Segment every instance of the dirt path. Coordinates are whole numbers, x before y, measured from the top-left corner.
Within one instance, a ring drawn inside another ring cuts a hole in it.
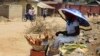
[[[30,27],[30,22],[11,22],[7,23],[0,23],[0,56],[29,56],[30,51],[29,53],[31,47],[27,42],[25,38],[23,37],[26,29],[28,28],[26,27]]]
[[[0,22],[0,56],[29,56],[30,52],[31,46],[29,45],[24,37],[24,36],[26,29],[28,29],[31,25],[31,23],[29,22],[7,22],[9,23]],[[53,20],[46,20],[51,22]],[[48,19],[52,19],[50,18],[52,17],[48,18]]]

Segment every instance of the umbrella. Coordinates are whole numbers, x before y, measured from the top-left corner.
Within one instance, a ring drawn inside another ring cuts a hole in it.
[[[78,10],[71,8],[65,9],[67,8],[63,9],[59,9],[58,11],[61,16],[65,21],[66,19],[66,17],[72,15],[74,15],[77,19],[79,22],[80,28],[85,30],[90,29],[91,29],[90,25],[86,17]],[[68,16],[68,14],[69,14],[69,15]]]

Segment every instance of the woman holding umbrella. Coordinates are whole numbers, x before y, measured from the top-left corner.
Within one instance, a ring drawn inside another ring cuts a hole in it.
[[[54,51],[55,49],[57,50],[59,48],[60,45],[64,44],[64,43],[73,43],[76,42],[78,37],[77,37],[80,34],[80,28],[85,30],[92,29],[90,28],[90,25],[83,14],[81,12],[75,9],[69,8],[68,9],[59,9],[59,13],[64,20],[68,23],[66,25],[67,27],[66,31],[60,31],[56,33],[56,35],[57,37],[55,38],[54,45],[53,45]],[[62,34],[62,35],[59,35],[59,34]],[[80,27],[80,26],[82,26]],[[82,28],[81,27],[82,27]],[[84,28],[83,28],[84,27]]]
[[[66,26],[66,31],[60,31],[56,33],[57,38],[55,40],[54,44],[54,48],[58,48],[59,46],[60,45],[64,43],[68,43],[73,42],[77,39],[77,37],[80,33],[79,23],[77,19],[75,18],[78,18],[74,15],[68,12],[64,11],[61,11],[66,15],[65,18],[67,19],[63,19],[67,22],[66,24],[67,28]],[[58,34],[64,34],[62,35],[58,36],[60,35]]]

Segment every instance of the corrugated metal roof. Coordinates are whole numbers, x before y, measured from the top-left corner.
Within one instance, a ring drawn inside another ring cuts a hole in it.
[[[100,5],[100,2],[98,1],[93,1],[89,3],[87,4],[89,5]]]
[[[50,4],[57,4],[59,2],[51,1],[42,1],[43,3]]]
[[[43,8],[55,9],[55,8],[42,2],[39,2],[37,5],[38,7]]]

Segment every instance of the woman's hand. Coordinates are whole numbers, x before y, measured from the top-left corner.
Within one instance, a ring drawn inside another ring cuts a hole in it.
[[[55,36],[56,35],[57,36],[62,33],[61,32],[62,31],[56,32]]]
[[[68,33],[67,35],[67,31],[58,31],[60,32],[56,32],[56,36],[58,36],[60,34],[66,35],[67,37]]]

